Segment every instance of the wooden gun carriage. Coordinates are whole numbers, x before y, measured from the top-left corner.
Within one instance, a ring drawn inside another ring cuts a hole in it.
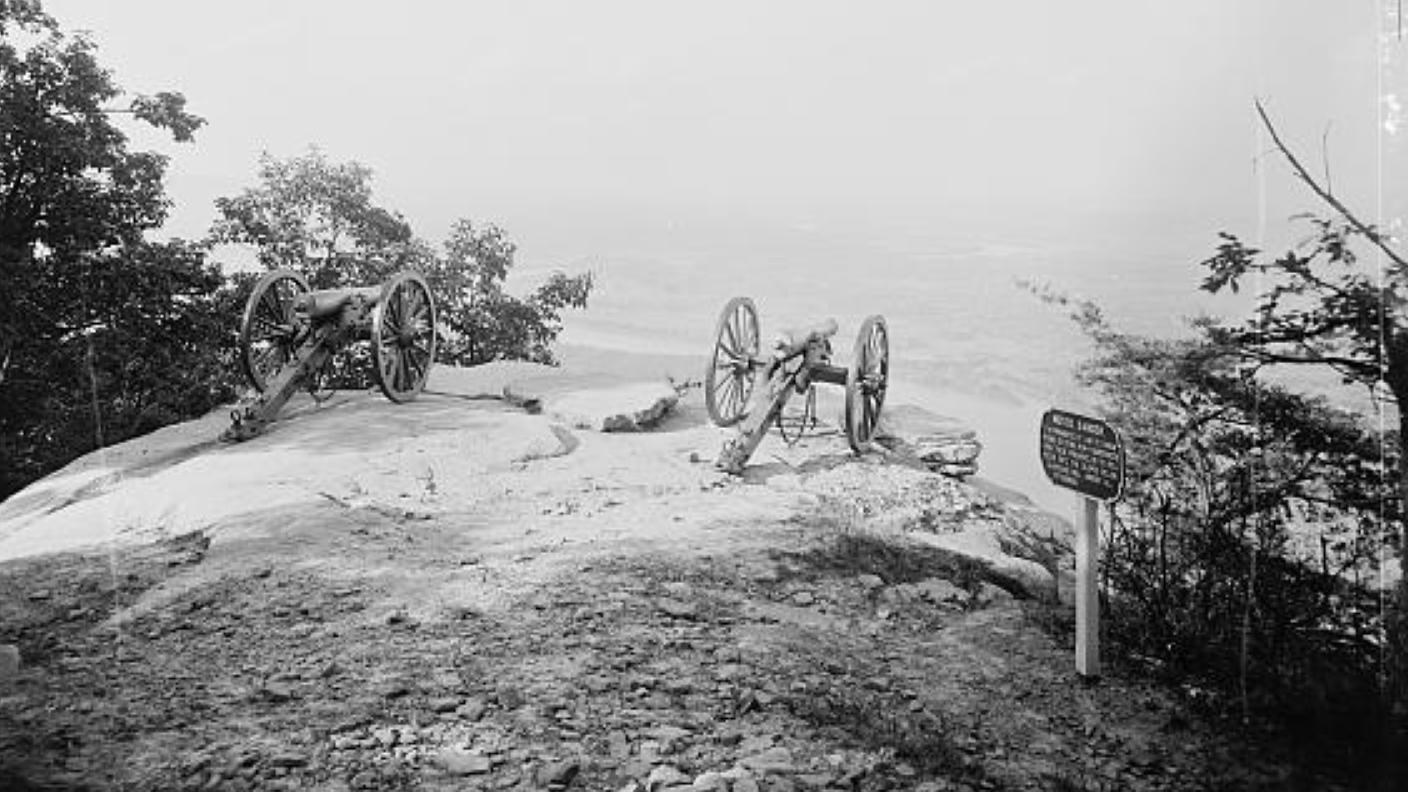
[[[284,404],[301,388],[318,395],[333,355],[355,341],[369,341],[374,379],[385,396],[395,403],[413,400],[423,389],[435,352],[435,310],[430,289],[422,275],[403,270],[381,285],[312,291],[302,276],[290,270],[270,271],[257,282],[247,302],[240,328],[240,366],[254,390],[231,414],[232,423],[220,438],[240,442],[256,435],[275,418]]]
[[[849,445],[858,454],[867,448],[878,423],[888,384],[889,356],[887,327],[883,316],[873,315],[864,320],[855,340],[852,359],[848,368],[831,364],[831,340],[839,328],[832,318],[811,327],[782,332],[769,356],[760,356],[761,336],[757,310],[750,298],[736,297],[726,305],[717,322],[713,354],[704,380],[706,408],[717,426],[741,424],[739,434],[726,444],[717,461],[718,468],[739,474],[773,424],[790,443],[815,425],[815,382],[828,383],[845,387],[844,424]],[[802,394],[806,400],[800,418],[790,418],[783,411],[792,394]],[[767,386],[761,391],[754,387],[759,372]]]

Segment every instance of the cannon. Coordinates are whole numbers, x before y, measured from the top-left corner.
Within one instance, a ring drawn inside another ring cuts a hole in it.
[[[387,399],[399,403],[413,400],[423,388],[434,357],[436,340],[434,303],[429,286],[421,274],[402,270],[381,285],[313,291],[303,276],[291,270],[275,270],[261,277],[252,291],[242,317],[239,340],[239,363],[253,390],[231,413],[232,423],[221,436],[222,441],[243,441],[260,433],[299,389],[306,389],[318,399],[328,364],[336,353],[353,342],[369,340],[374,379]]]
[[[716,464],[721,469],[738,475],[771,427],[775,426],[790,445],[817,425],[815,408],[817,382],[845,386],[844,425],[849,445],[857,454],[866,450],[875,431],[886,394],[889,366],[889,336],[884,318],[877,314],[864,319],[855,341],[850,366],[841,368],[831,362],[831,339],[839,328],[832,318],[811,327],[782,331],[768,356],[761,355],[761,336],[757,310],[751,298],[737,297],[728,302],[718,318],[713,352],[704,380],[705,404],[712,422],[721,427],[741,424],[737,435],[726,443]],[[787,415],[786,404],[795,393],[805,398],[800,415]],[[761,389],[754,387],[760,373],[767,387]]]

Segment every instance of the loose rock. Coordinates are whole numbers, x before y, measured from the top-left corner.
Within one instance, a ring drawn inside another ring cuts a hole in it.
[[[10,644],[0,644],[0,680],[10,679],[17,675],[21,665],[21,656],[17,646]]]
[[[492,768],[492,763],[489,757],[479,753],[456,748],[448,748],[440,751],[435,757],[435,762],[449,774],[463,776],[488,774]]]

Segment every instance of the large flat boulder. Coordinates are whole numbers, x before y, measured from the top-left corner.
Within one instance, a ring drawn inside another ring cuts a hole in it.
[[[486,476],[509,473],[528,462],[569,454],[573,438],[548,422],[496,403],[472,403],[430,394],[398,406],[371,392],[342,392],[320,406],[300,394],[264,433],[244,443],[226,444],[214,440],[229,418],[223,412],[95,452],[0,503],[0,560],[92,546],[149,542],[280,509],[336,504],[402,516],[467,511],[496,496],[485,483]]]
[[[978,472],[978,458],[983,448],[974,429],[958,420],[917,406],[903,404],[885,407],[875,433],[876,441],[894,452],[917,460],[933,471],[955,478],[964,478]]]

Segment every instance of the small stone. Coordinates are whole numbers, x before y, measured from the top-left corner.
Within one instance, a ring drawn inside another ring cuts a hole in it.
[[[611,757],[619,760],[629,757],[630,747],[627,737],[623,732],[617,730],[610,732],[607,736],[608,752]]]
[[[522,693],[515,687],[511,685],[501,685],[496,692],[496,696],[499,706],[506,710],[512,711],[522,707],[526,702]]]
[[[11,678],[17,675],[21,665],[21,656],[18,647],[12,644],[0,644],[0,680]]]
[[[433,699],[429,702],[429,706],[432,712],[439,713],[447,713],[456,711],[461,706],[461,699],[458,697],[443,697]]]
[[[732,792],[760,792],[758,784],[750,772],[746,768],[736,766],[722,774],[727,779],[731,782],[731,786]]]
[[[655,728],[652,733],[658,739],[666,745],[681,741],[691,736],[691,732],[687,729],[682,728],[670,725],[662,725]]]
[[[487,708],[486,704],[481,698],[473,697],[464,701],[455,711],[460,718],[470,721],[477,721],[481,719]]]
[[[659,611],[673,618],[692,620],[697,617],[697,609],[692,604],[669,598],[662,598],[656,602],[656,606]]]
[[[294,696],[291,686],[282,682],[268,682],[259,690],[259,697],[265,700],[276,703],[282,703],[291,700]]]
[[[746,757],[739,762],[742,766],[757,773],[764,775],[791,773],[795,769],[792,756],[789,750],[785,747],[777,746],[757,754]]]
[[[580,770],[580,763],[574,760],[566,760],[545,765],[539,777],[549,790],[558,790],[565,789],[577,776]]]
[[[861,587],[867,591],[871,591],[883,587],[884,583],[883,579],[877,575],[868,573],[857,576],[857,582]]]
[[[382,746],[388,748],[394,747],[399,742],[399,735],[396,729],[388,727],[383,727],[372,730],[371,736]]]
[[[309,760],[307,756],[301,753],[289,751],[276,754],[268,760],[270,765],[280,768],[289,768],[305,766]]]
[[[769,734],[764,734],[760,735],[751,735],[742,740],[738,747],[739,753],[745,755],[757,754],[768,750],[772,748],[776,740],[775,735]]]
[[[792,597],[792,601],[799,606],[807,606],[811,605],[816,601],[814,595],[808,591],[798,591]]]
[[[703,773],[695,778],[692,784],[691,788],[700,792],[729,792],[730,787],[727,779],[722,773],[710,771]]]
[[[52,595],[50,591],[46,589],[40,589],[30,593],[28,596],[28,600],[35,602],[46,601],[50,599]]]
[[[463,776],[488,774],[492,768],[492,761],[488,756],[479,753],[456,748],[445,748],[435,755],[434,761],[449,774]]]
[[[646,782],[646,792],[653,792],[670,787],[691,784],[691,779],[679,770],[671,765],[659,765],[652,770]]]

